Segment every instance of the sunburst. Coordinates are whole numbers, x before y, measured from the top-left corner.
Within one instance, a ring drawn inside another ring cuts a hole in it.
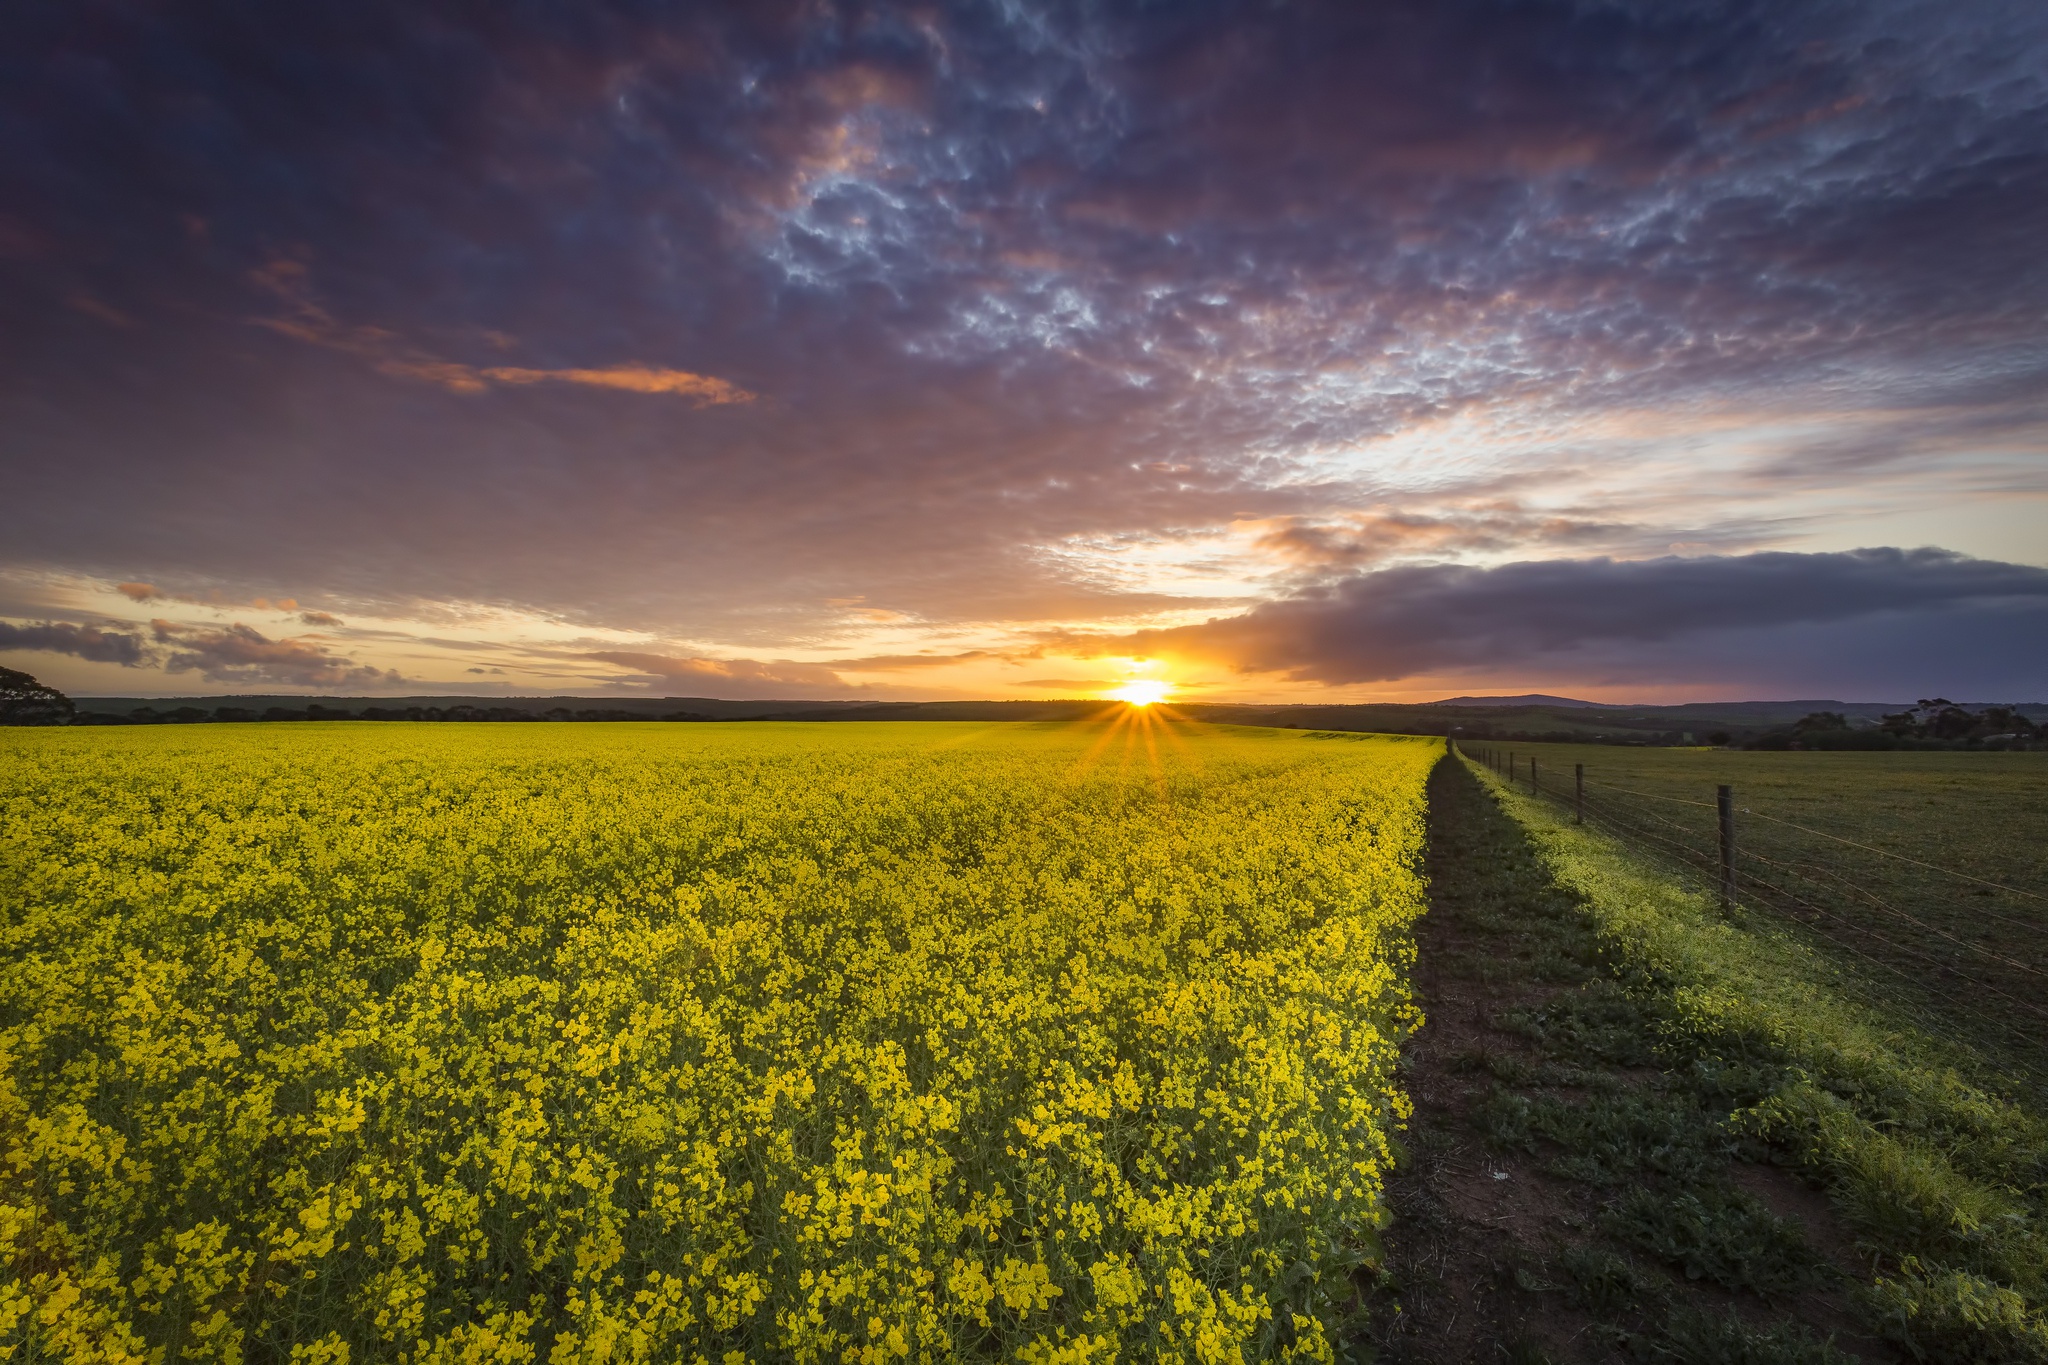
[[[1104,694],[1107,698],[1121,700],[1137,707],[1146,707],[1164,700],[1171,694],[1173,687],[1171,683],[1160,679],[1137,678],[1129,680]]]

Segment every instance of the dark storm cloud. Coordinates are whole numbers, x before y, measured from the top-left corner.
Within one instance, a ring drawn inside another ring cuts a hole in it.
[[[0,650],[27,650],[59,653],[94,662],[113,663],[138,668],[148,661],[148,651],[141,637],[124,632],[74,624],[49,622],[18,624],[0,622]]]
[[[1514,563],[1488,569],[1442,564],[1402,566],[1356,575],[1294,598],[1269,602],[1242,616],[1103,640],[1095,648],[1112,654],[1157,653],[1222,661],[1237,669],[1334,684],[1385,681],[1507,664],[1537,670],[1574,657],[1601,659],[1604,672],[1631,656],[1644,659],[1631,681],[1684,682],[1689,674],[1671,669],[1682,654],[1695,669],[1701,655],[1717,656],[1724,673],[1769,680],[1788,628],[1874,621],[1901,658],[1919,653],[1927,622],[1966,616],[1977,629],[1977,650],[2036,670],[2032,685],[2048,693],[2048,656],[2039,626],[2048,620],[2048,569],[1975,559],[1937,550],[1867,549],[1833,554],[1769,553],[1624,562],[1601,558]],[[1710,639],[1713,647],[1659,655],[1645,649],[1690,637]],[[1944,666],[1921,658],[1924,670]]]
[[[2035,4],[1471,3],[890,8],[857,4],[145,6],[86,1],[9,9],[0,41],[0,434],[11,487],[0,526],[17,560],[123,578],[142,572],[182,595],[276,584],[337,604],[475,600],[725,642],[830,641],[848,596],[933,621],[1070,619],[1171,605],[1067,570],[1041,550],[1068,539],[1260,519],[1313,529],[1384,496],[1354,471],[1303,475],[1298,454],[1458,412],[1513,409],[1535,424],[1619,403],[1654,405],[1822,386],[1842,402],[1953,416],[2041,391],[2048,296],[2048,11]],[[1783,470],[1785,480],[1856,477],[1854,447]],[[1895,463],[1922,448],[1870,430],[1866,447]],[[1366,555],[1371,535],[1322,543]]]
[[[160,620],[151,623],[155,639],[168,649],[162,665],[170,673],[196,672],[209,681],[224,683],[268,683],[321,688],[377,687],[405,681],[396,671],[370,667],[334,653],[322,641],[307,637],[272,639],[239,622],[220,628],[193,627]]]

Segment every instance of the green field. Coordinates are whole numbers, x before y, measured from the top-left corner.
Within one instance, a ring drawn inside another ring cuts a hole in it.
[[[1576,764],[1583,764],[1595,824],[1627,830],[1632,841],[1705,868],[1717,858],[1716,786],[1732,786],[1745,902],[1753,912],[1797,920],[1873,991],[1907,1008],[1935,1030],[1984,1051],[2038,1094],[2048,1094],[2048,753],[1773,752],[1492,743],[1467,749],[1515,756],[1520,788],[1526,790],[1533,757],[1541,791],[1569,803]]]
[[[1160,724],[1136,712],[1114,725],[242,726],[0,732],[0,936],[0,1354],[15,1360],[810,1360],[1330,1359],[1355,1264],[1371,1253],[1401,1098],[1395,1056],[1417,1019],[1408,1002],[1409,926],[1422,907],[1423,789],[1440,742]]]
[[[1427,1220],[1392,1225],[1387,1183],[1401,1151],[1457,1151],[1456,1125],[1551,1202],[1549,1232],[1471,1225],[1471,1279],[1435,1309],[1448,1324],[1506,1274],[1535,1335],[1478,1340],[1481,1353],[1579,1338],[1651,1360],[1840,1360],[1818,1344],[1842,1320],[1933,1361],[2048,1359],[2041,1211],[2048,1145],[2014,1008],[2042,939],[2048,754],[1746,753],[1513,745],[1553,794],[1586,763],[1594,822],[1439,760],[1440,740],[1208,726],[1131,711],[1110,722],[667,725],[272,724],[0,731],[0,1360],[160,1361],[1187,1361],[1355,1358],[1371,1339],[1434,1363],[1436,1339],[1365,1324],[1422,1267]],[[1745,857],[1812,900],[1779,905],[1752,887],[1729,917],[1659,839],[1710,852],[1715,783],[1734,785]],[[1478,1045],[1430,1057],[1413,996],[1415,925],[1427,902],[1470,1017],[1437,1022]],[[1828,1190],[1838,1228],[1777,1212],[1753,1191],[1765,1166]],[[1405,1134],[1416,1078],[1439,1098]]]
[[[1714,893],[1551,801],[1516,790],[1476,766],[1444,764],[1431,777],[1431,911],[1422,924],[1416,991],[1431,1020],[1405,1060],[1418,1105],[1408,1143],[1419,1158],[1394,1185],[1396,1271],[1425,1286],[1383,1330],[1398,1362],[1488,1359],[1845,1365],[1854,1360],[2033,1365],[2048,1361],[2048,1124],[2041,1109],[1979,1082],[1963,1048],[1910,1026],[1889,999],[1868,995],[1800,925],[1764,914],[1723,912]],[[1477,1317],[1483,1325],[1469,1352],[1446,1340]]]

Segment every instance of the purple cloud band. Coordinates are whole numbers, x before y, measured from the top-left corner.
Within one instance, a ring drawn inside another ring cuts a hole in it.
[[[1396,567],[1355,575],[1235,616],[1175,629],[1134,633],[1102,644],[1104,651],[1180,654],[1222,662],[1241,671],[1279,673],[1296,680],[1335,684],[1389,681],[1484,665],[1538,667],[1547,659],[1590,648],[1635,647],[1717,634],[1728,666],[1767,675],[1768,660],[1755,655],[1756,639],[1776,639],[1774,628],[1831,624],[1876,617],[1916,619],[2015,606],[2029,609],[2029,623],[2048,613],[2048,569],[1975,559],[1944,551],[1881,548],[1822,554],[1770,553],[1625,562],[1601,558],[1515,563],[1489,568],[1442,564]],[[2007,640],[2015,659],[2048,660],[2048,650],[2039,638]],[[1913,651],[1913,630],[1886,623],[1902,651]],[[1992,631],[2018,631],[2022,623],[2008,619]],[[2048,693],[2048,672],[2038,683]]]
[[[48,651],[91,661],[139,667],[149,660],[146,645],[138,635],[74,624],[46,622],[19,624],[0,622],[0,650]]]

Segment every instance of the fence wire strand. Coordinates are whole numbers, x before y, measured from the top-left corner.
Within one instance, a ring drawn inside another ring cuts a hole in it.
[[[1771,823],[1785,826],[1812,835],[1981,885],[2036,900],[2048,900],[2048,896],[1976,877],[1972,875],[1850,840],[1760,812],[1745,807],[1744,813]]]
[[[1812,894],[1841,897],[1860,908],[1882,913],[1998,966],[2036,978],[2048,978],[2048,970],[1963,939],[1904,910],[1872,892],[1852,870],[1839,869],[1808,853],[1788,862],[1738,845],[1731,874],[1739,905],[1747,888],[1751,904],[1763,903],[1808,928],[1830,944],[1924,992],[1929,984],[1822,925],[1823,920],[1948,978],[1972,985],[2026,1014],[2048,1023],[2048,1011],[1912,944],[1898,941],[1766,877],[1764,869],[1816,889]],[[1693,840],[1714,835],[1640,808],[1617,810],[1603,794],[1609,793],[1715,811],[1719,804],[1636,790],[1586,777],[1580,764],[1573,789],[1560,791],[1542,786],[1533,756],[1526,776],[1521,770],[1521,754],[1510,769],[1507,750],[1482,749],[1476,754],[1461,748],[1460,753],[1490,769],[1503,784],[1564,806],[1581,819],[1626,842],[1634,841],[1698,878],[1709,895],[1720,888],[1723,871],[1720,848],[1702,849]],[[1744,807],[1742,815],[1976,884],[2036,900],[2048,897],[1847,839]],[[2031,1048],[2048,1050],[2048,1041],[2002,1020],[1986,1020],[1997,1035]],[[1979,914],[2033,936],[2043,928],[1985,909]],[[1927,1015],[1926,1003],[1911,1004],[1914,1014]],[[1589,796],[1587,788],[1597,789],[1603,796]]]

